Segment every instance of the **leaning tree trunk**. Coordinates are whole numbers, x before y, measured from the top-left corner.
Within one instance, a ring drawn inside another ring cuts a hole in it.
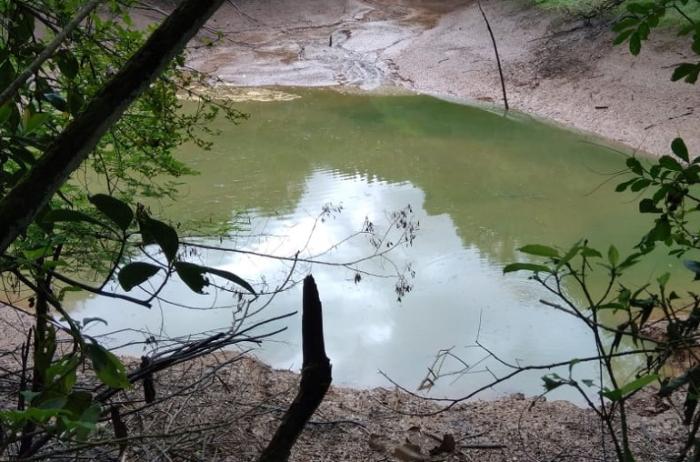
[[[322,401],[332,381],[330,360],[326,357],[323,333],[322,307],[316,285],[312,276],[307,276],[304,281],[303,296],[302,329],[303,359],[300,385],[297,395],[284,416],[281,423],[269,444],[259,457],[259,462],[283,462],[288,460],[292,448],[305,425]]]
[[[77,116],[55,140],[27,174],[0,202],[0,254],[4,253],[11,243],[22,233],[68,178],[94,148],[102,136],[121,116],[127,108],[160,74],[177,53],[181,52],[187,43],[225,0],[184,0],[151,35],[147,41],[89,103],[85,110]]]

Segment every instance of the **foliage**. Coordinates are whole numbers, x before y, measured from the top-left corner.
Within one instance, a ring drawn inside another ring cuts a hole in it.
[[[26,456],[34,455],[52,436],[67,441],[84,441],[109,411],[93,392],[75,388],[78,371],[89,367],[102,386],[116,390],[128,388],[131,384],[122,361],[82,331],[92,320],[74,321],[61,305],[67,291],[81,290],[101,294],[116,275],[125,292],[146,283],[158,274],[160,288],[176,273],[194,289],[208,285],[213,276],[251,293],[254,288],[234,274],[185,262],[176,227],[152,217],[139,198],[172,196],[179,176],[195,173],[173,157],[173,148],[190,141],[206,148],[209,142],[201,136],[212,133],[206,126],[220,112],[234,122],[245,116],[228,105],[205,98],[194,113],[182,113],[178,95],[180,88],[199,76],[183,70],[180,56],[113,126],[79,171],[48,204],[37,219],[0,259],[0,275],[5,285],[17,291],[17,300],[3,300],[6,304],[24,300],[35,313],[35,324],[23,350],[23,369],[17,409],[0,411],[0,452]],[[86,104],[144,42],[149,31],[135,28],[128,13],[134,0],[109,0],[88,15],[81,24],[0,109],[0,198],[12,189],[58,135],[79,115]],[[8,88],[87,2],[76,0],[0,0],[0,89]],[[146,305],[157,296],[159,289],[144,299],[122,296],[126,300]],[[58,337],[69,338],[73,348],[60,348]],[[49,435],[42,440],[33,435]]]
[[[653,161],[632,157],[627,158],[624,174],[629,177],[615,188],[619,192],[631,191],[639,197],[638,211],[653,218],[653,223],[628,256],[622,254],[612,245],[605,251],[591,247],[585,239],[564,250],[544,245],[526,245],[519,250],[536,260],[506,265],[503,272],[528,271],[533,279],[558,298],[558,302],[543,301],[546,305],[580,319],[592,331],[598,355],[592,360],[599,361],[601,373],[596,379],[577,380],[553,374],[543,377],[545,389],[549,391],[561,386],[570,386],[579,391],[603,422],[612,441],[619,461],[628,462],[635,460],[629,440],[626,402],[645,388],[657,385],[659,396],[667,397],[675,393],[684,393],[683,423],[687,426],[687,437],[677,460],[698,460],[700,453],[698,398],[700,358],[696,357],[700,320],[700,297],[694,293],[680,294],[670,288],[670,277],[667,272],[658,277],[655,284],[630,285],[620,281],[624,273],[645,259],[656,248],[663,245],[670,254],[682,259],[700,249],[700,234],[696,215],[700,208],[700,156],[691,154],[682,138],[676,138],[671,145],[670,153]],[[700,3],[693,0],[657,0],[644,2],[625,2],[625,13],[615,24],[615,44],[628,43],[630,52],[635,55],[641,52],[643,44],[669,11],[674,11],[686,21],[679,29],[679,36],[690,36],[690,47],[697,58],[700,54],[700,27],[683,9],[690,6],[697,7]],[[615,364],[615,357],[638,356],[643,358],[633,380],[625,382]],[[670,78],[693,84],[697,81],[700,63],[691,61],[677,64]],[[603,270],[607,281],[599,290],[591,283],[592,273]],[[682,263],[700,279],[700,261],[685,258]],[[688,364],[678,365],[679,354],[691,358]],[[654,325],[662,329],[661,335],[654,335]],[[571,360],[570,371],[580,361]],[[590,389],[597,390],[597,396],[591,397]],[[581,304],[573,294],[581,294]]]
[[[538,5],[544,8],[559,10],[589,20],[597,17],[615,15],[624,15],[630,4],[641,4],[633,0],[534,0]],[[667,10],[662,17],[660,24],[666,26],[673,27],[686,22],[686,17],[690,18],[694,21],[700,20],[700,4],[692,0],[687,2],[679,1],[669,1],[665,3],[673,8]],[[654,2],[645,2],[642,4],[654,4]],[[673,4],[679,8],[674,8]]]

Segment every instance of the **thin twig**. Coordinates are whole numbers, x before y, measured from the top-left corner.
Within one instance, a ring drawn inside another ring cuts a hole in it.
[[[478,7],[485,22],[492,42],[498,67],[504,103],[505,110],[508,111],[509,107],[507,96],[505,81],[500,58],[495,37],[488,19],[483,9],[481,4],[481,0],[478,0],[477,3]]]

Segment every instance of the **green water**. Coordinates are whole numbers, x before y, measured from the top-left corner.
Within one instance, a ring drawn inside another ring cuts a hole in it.
[[[506,360],[535,363],[561,360],[593,354],[591,338],[583,326],[537,302],[547,294],[523,275],[501,275],[504,264],[523,257],[514,250],[528,242],[567,246],[584,237],[603,250],[612,242],[626,254],[650,223],[636,212],[635,196],[612,193],[616,181],[601,185],[624,165],[624,157],[590,139],[519,116],[510,117],[425,96],[342,95],[328,90],[294,90],[301,98],[291,101],[239,103],[252,117],[236,127],[220,119],[211,126],[222,131],[210,152],[185,145],[178,156],[202,174],[187,178],[177,202],[156,207],[159,215],[178,221],[202,219],[247,221],[242,236],[222,245],[285,256],[308,257],[331,248],[322,258],[329,261],[350,261],[373,251],[363,236],[336,248],[332,246],[360,228],[366,216],[381,230],[390,212],[410,204],[421,227],[413,246],[392,252],[392,262],[373,261],[361,264],[361,270],[385,274],[410,263],[416,272],[413,291],[398,303],[392,279],[366,277],[357,285],[349,269],[299,263],[292,280],[299,280],[309,271],[316,277],[324,304],[327,345],[337,383],[355,386],[388,385],[376,371],[381,369],[408,388],[416,388],[438,349],[450,347],[470,364],[478,362],[485,353],[470,347],[477,338]],[[88,299],[75,302],[82,315],[103,317],[109,322],[109,329],[138,328],[173,336],[227,327],[235,315],[229,295],[196,296],[176,282],[164,291],[164,299],[197,308],[187,309],[165,303],[150,311],[111,300]],[[285,278],[290,262],[212,251],[196,256],[208,264],[225,268],[260,284],[262,274],[271,288]],[[256,353],[276,367],[297,369],[300,365],[299,318],[295,317],[274,325],[290,327]],[[443,381],[432,393],[457,396],[491,380],[483,368],[487,361],[456,382]],[[658,257],[632,274],[630,279],[642,284],[679,265],[672,258]],[[257,319],[299,309],[300,285],[274,299]],[[538,372],[499,387],[494,393],[523,392],[533,394],[542,391]],[[343,211],[321,223],[314,220],[325,203],[342,204]],[[144,337],[139,333],[112,335],[115,344]],[[673,278],[687,283],[688,275],[680,271]],[[595,372],[581,365],[582,377]],[[563,390],[558,396],[575,399]]]
[[[236,128],[221,122],[215,126],[223,131],[211,152],[183,153],[182,159],[202,173],[186,180],[183,200],[172,206],[172,216],[194,213],[196,217],[227,216],[233,207],[256,210],[262,214],[293,213],[307,189],[308,179],[318,170],[338,176],[359,176],[395,184],[408,182],[425,193],[423,207],[428,215],[448,214],[465,246],[474,245],[502,262],[515,258],[513,248],[524,242],[543,242],[567,245],[584,236],[596,244],[619,243],[638,238],[649,220],[634,213],[633,197],[612,193],[615,182],[606,187],[596,188],[624,166],[624,158],[609,149],[592,144],[598,142],[524,118],[510,119],[475,108],[450,103],[425,96],[354,96],[320,91],[296,91],[304,98],[289,102],[242,104],[238,106],[253,117]],[[325,190],[314,194],[319,197],[329,192]]]

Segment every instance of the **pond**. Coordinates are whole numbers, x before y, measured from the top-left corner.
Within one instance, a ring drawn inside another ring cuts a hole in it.
[[[493,380],[491,375],[505,370],[473,345],[477,339],[504,360],[526,364],[547,363],[595,354],[591,337],[583,324],[538,302],[542,297],[555,301],[524,274],[502,275],[503,264],[524,258],[515,250],[526,243],[544,243],[567,247],[583,237],[602,250],[614,243],[626,254],[650,223],[636,212],[635,196],[614,193],[610,175],[623,167],[623,155],[593,139],[518,115],[507,116],[426,96],[341,94],[333,90],[286,90],[298,98],[266,102],[244,101],[238,106],[252,117],[236,126],[219,119],[211,127],[221,130],[210,152],[184,145],[178,156],[201,174],[185,179],[177,202],[152,207],[156,215],[180,222],[192,220],[228,220],[242,226],[238,236],[226,241],[199,240],[226,247],[287,257],[311,258],[331,262],[351,262],[376,251],[365,234],[341,242],[361,229],[367,218],[381,235],[393,213],[410,205],[412,222],[419,226],[412,246],[398,246],[384,258],[360,262],[361,280],[347,267],[297,262],[292,281],[312,272],[317,281],[324,307],[326,342],[336,384],[363,387],[391,385],[378,371],[415,391],[439,350],[447,348],[472,367],[469,373],[443,378],[430,392],[430,396],[459,396]],[[229,327],[236,314],[231,294],[196,295],[174,280],[162,294],[166,302],[149,310],[112,299],[83,298],[72,302],[77,318],[97,316],[108,321],[108,328],[94,323],[90,333],[136,328],[155,334],[177,336]],[[231,252],[201,251],[195,256],[209,265],[230,270],[261,287],[273,288],[286,278],[292,262]],[[301,360],[299,315],[260,328],[259,333],[289,327],[253,353],[276,368],[299,370]],[[300,284],[278,295],[252,322],[300,309]],[[543,391],[540,371],[497,386],[482,397],[517,392],[533,395]],[[675,262],[661,255],[631,275],[636,283],[652,281]],[[407,275],[413,289],[398,301],[395,279],[364,274],[394,275],[397,271]],[[113,346],[143,338],[145,334],[127,331],[109,337]],[[592,366],[578,365],[581,377],[596,377]],[[560,389],[552,397],[577,400],[570,392]],[[442,371],[459,369],[461,364],[452,358]],[[685,281],[690,277],[683,272],[673,278]]]

